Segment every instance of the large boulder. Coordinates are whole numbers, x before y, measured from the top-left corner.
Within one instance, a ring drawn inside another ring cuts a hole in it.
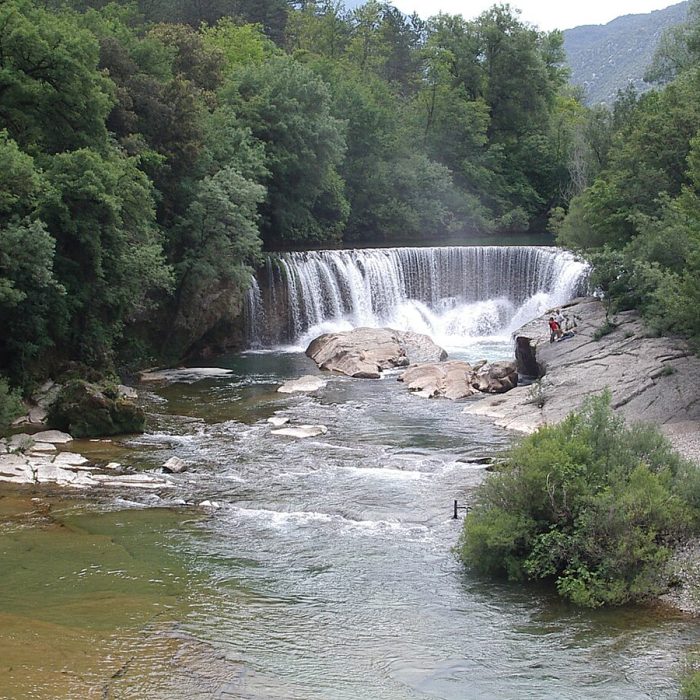
[[[117,386],[93,384],[83,380],[75,379],[65,384],[49,409],[48,422],[52,427],[68,432],[74,437],[94,437],[130,433],[141,433],[145,427],[145,413],[133,400],[120,396]]]
[[[440,363],[425,363],[411,366],[399,376],[399,381],[403,382],[409,390],[416,392],[418,395],[428,398],[443,397],[455,400],[471,396],[476,390],[472,387],[473,369],[469,363],[462,361],[449,361]]]
[[[322,369],[339,372],[351,377],[362,378],[379,378],[384,370],[399,367],[405,367],[414,362],[439,362],[446,359],[447,353],[433,342],[427,335],[384,328],[358,328],[351,331],[325,334],[313,340],[305,352]]]
[[[503,393],[517,386],[518,382],[518,374],[515,361],[502,361],[482,366],[474,375],[472,382],[472,386],[480,392],[489,393]]]

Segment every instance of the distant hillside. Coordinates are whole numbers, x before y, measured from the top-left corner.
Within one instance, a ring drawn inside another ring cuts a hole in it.
[[[688,5],[687,1],[651,13],[621,16],[605,25],[587,25],[564,31],[564,46],[572,73],[571,83],[584,87],[588,104],[612,103],[619,89],[631,84],[642,92],[650,87],[643,81],[643,75],[650,64],[660,37],[665,29],[686,20]]]

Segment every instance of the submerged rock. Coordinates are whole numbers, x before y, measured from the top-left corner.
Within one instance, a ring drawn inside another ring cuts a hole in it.
[[[299,426],[292,426],[270,431],[272,434],[300,438],[316,437],[317,436],[326,434],[328,431],[327,427],[323,425],[301,425]]]
[[[306,351],[306,355],[313,359],[321,369],[338,372],[356,378],[379,378],[384,370],[399,367],[405,367],[414,362],[438,362],[447,359],[447,352],[438,346],[427,336],[422,334],[385,328],[358,328],[345,332],[323,334],[311,342]]]
[[[326,386],[327,381],[320,377],[312,375],[304,375],[298,379],[289,381],[280,386],[277,391],[281,393],[296,393],[294,392],[308,393],[316,391]]]
[[[62,389],[49,410],[49,424],[62,430],[66,430],[76,437],[90,437],[143,432],[145,425],[145,415],[142,409],[131,400],[120,396],[118,390],[114,387],[98,385],[81,380],[71,380]]]

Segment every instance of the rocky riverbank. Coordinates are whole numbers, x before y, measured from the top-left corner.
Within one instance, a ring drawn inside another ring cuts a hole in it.
[[[629,421],[645,421],[659,426],[682,454],[700,464],[700,395],[696,384],[700,371],[700,361],[682,340],[655,336],[634,311],[618,313],[607,322],[603,304],[593,297],[575,299],[562,309],[575,326],[573,337],[551,343],[546,314],[522,327],[515,335],[516,359],[520,373],[531,377],[534,383],[518,386],[505,394],[481,398],[465,407],[465,413],[488,416],[502,427],[525,433],[532,432],[540,426],[559,422],[589,396],[610,389],[613,406]]]

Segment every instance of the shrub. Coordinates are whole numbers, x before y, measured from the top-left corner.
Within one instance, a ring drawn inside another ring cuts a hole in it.
[[[526,403],[533,404],[540,408],[542,408],[546,403],[549,397],[544,387],[541,379],[538,379],[530,385],[529,390],[528,388]]]
[[[21,399],[21,395],[19,391],[15,389],[11,389],[8,383],[4,378],[0,377],[0,430],[5,428],[17,417],[23,413],[24,409]]]
[[[686,700],[700,700],[700,660],[698,652],[695,652],[689,656],[686,669],[681,681],[681,696]]]
[[[613,332],[617,326],[617,324],[608,319],[606,319],[603,325],[594,332],[593,336],[594,340],[598,341],[603,337]]]
[[[579,605],[594,607],[640,601],[657,594],[664,588],[663,569],[675,545],[697,529],[700,506],[700,481],[695,466],[681,459],[655,428],[638,425],[628,427],[611,410],[609,392],[586,401],[580,411],[570,414],[561,424],[540,429],[511,450],[502,471],[489,476],[477,491],[476,503],[466,518],[457,551],[464,562],[481,573],[506,576],[512,580],[551,580],[561,595]]]

